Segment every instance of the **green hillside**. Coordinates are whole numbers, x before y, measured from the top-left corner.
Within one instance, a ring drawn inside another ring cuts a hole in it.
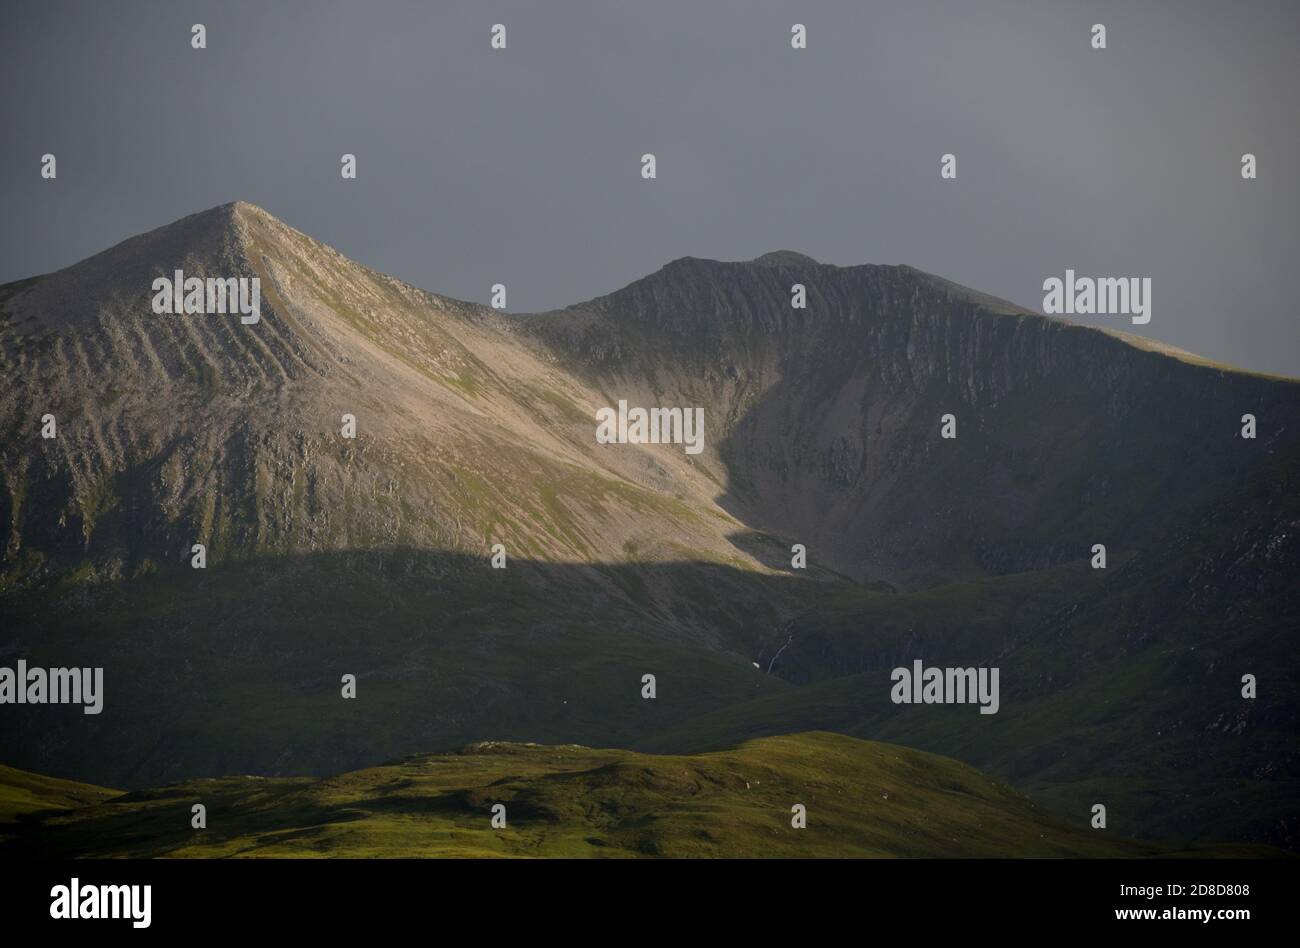
[[[4,832],[3,828],[35,814],[85,807],[119,795],[121,791],[30,773],[0,764],[0,833]]]
[[[1136,857],[1172,855],[1173,847],[1134,841],[1054,817],[1009,788],[955,761],[908,749],[820,732],[751,741],[735,749],[691,756],[654,756],[619,750],[484,742],[450,753],[417,756],[324,780],[241,777],[188,781],[49,816],[8,849],[11,856],[36,849],[47,855],[158,857],[702,857]],[[1271,855],[1263,848],[1218,847],[1194,851],[1197,856]],[[189,827],[194,803],[207,807],[207,829]],[[506,828],[491,827],[492,806],[505,805]],[[806,829],[792,827],[792,806],[806,807]]]

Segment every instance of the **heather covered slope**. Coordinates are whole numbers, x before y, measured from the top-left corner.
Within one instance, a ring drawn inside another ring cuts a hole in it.
[[[556,313],[512,315],[434,295],[360,266],[253,206],[236,203],[191,216],[58,272],[0,288],[0,655],[48,666],[103,666],[108,684],[103,715],[62,707],[3,708],[0,760],[30,770],[130,789],[235,773],[318,777],[485,739],[613,746],[675,753],[726,748],[747,737],[826,729],[918,747],[969,762],[1077,819],[1095,801],[1112,803],[1112,825],[1126,836],[1265,841],[1294,847],[1300,664],[1293,647],[1300,554],[1300,390],[1295,382],[1249,375],[1035,315],[907,267],[828,267],[787,251],[737,265],[684,258],[618,292]],[[1002,668],[1001,711],[891,705],[889,670],[913,662]],[[258,276],[263,287],[262,321],[152,314],[151,278],[178,268],[192,275]],[[618,402],[705,409],[705,448],[596,444],[594,410]],[[790,569],[791,544],[807,545],[809,569]],[[808,286],[808,310],[790,309],[793,282]],[[208,545],[207,569],[189,568],[191,544]],[[1088,568],[1093,543],[1107,544],[1107,569]],[[957,415],[957,440],[938,437],[943,413]],[[1243,673],[1259,676],[1259,698],[1240,697]],[[505,544],[508,569],[489,568],[489,547]],[[341,675],[358,676],[357,700],[340,698]],[[38,436],[44,413],[57,415],[59,438]],[[1246,412],[1258,417],[1258,439],[1238,437]],[[357,416],[356,440],[339,436],[343,413]],[[658,697],[640,697],[644,674],[657,675]]]
[[[690,756],[655,756],[577,746],[481,742],[447,754],[421,755],[319,781],[241,777],[186,782],[126,795],[31,823],[1,854],[165,857],[680,857],[1145,857],[1181,854],[1173,847],[1137,841],[1067,823],[1040,809],[1023,796],[954,761],[903,748],[821,733],[758,740],[726,751]],[[1263,847],[1211,847],[1180,853],[1203,857],[1276,855]],[[207,808],[207,829],[190,828],[191,808],[197,802]],[[493,829],[490,824],[494,804],[505,805],[506,827]],[[806,807],[806,829],[791,827],[793,805]]]

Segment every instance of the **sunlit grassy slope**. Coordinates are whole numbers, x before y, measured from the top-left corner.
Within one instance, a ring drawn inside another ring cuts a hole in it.
[[[1089,828],[1086,813],[1072,823],[1046,813],[1019,793],[956,761],[901,747],[819,732],[755,740],[733,749],[692,756],[662,756],[568,745],[554,746],[485,742],[445,754],[421,755],[328,779],[236,777],[189,781],[43,816],[9,844],[8,854],[150,857],[678,857],[730,857],[1137,857],[1181,854],[1170,846],[1138,842]],[[1268,855],[1265,848],[1237,846],[1196,850],[1197,855]],[[191,829],[191,808],[198,802],[207,807],[207,829]],[[492,807],[505,804],[507,827],[491,827]],[[792,827],[792,806],[806,806],[807,828]],[[5,786],[27,779],[19,772],[5,771]]]
[[[10,826],[20,819],[43,812],[79,808],[104,801],[119,795],[121,791],[30,773],[0,764],[0,836],[4,827]]]

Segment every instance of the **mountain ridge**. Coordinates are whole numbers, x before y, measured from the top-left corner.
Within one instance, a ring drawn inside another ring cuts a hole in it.
[[[488,736],[675,750],[725,745],[747,736],[825,728],[958,756],[1076,815],[1097,792],[1121,801],[1114,824],[1124,834],[1297,842],[1287,820],[1300,672],[1287,644],[1296,604],[1284,578],[1300,566],[1300,516],[1289,493],[1300,467],[1300,393],[1295,383],[1205,366],[1025,310],[908,267],[831,267],[783,250],[740,264],[682,258],[613,293],[544,314],[513,314],[436,295],[365,267],[247,203],[235,201],[129,240],[54,274],[0,286],[0,652],[47,665],[105,665],[112,709],[89,724],[33,708],[0,741],[0,755],[17,765],[121,787],[239,771],[316,776]],[[917,658],[949,665],[1002,666],[1006,700],[992,721],[903,711],[887,702],[889,669]],[[153,315],[148,306],[153,277],[184,273],[260,279],[263,318]],[[598,444],[595,411],[620,403],[702,410],[705,440],[698,456],[676,444]],[[1238,697],[1241,671],[1275,669],[1254,704]],[[366,700],[342,702],[336,682],[355,672]],[[808,310],[790,307],[790,282],[807,284]],[[1188,801],[1190,779],[1212,783],[1214,798]],[[640,698],[641,675],[659,675],[660,698]],[[1245,412],[1258,416],[1258,438],[1239,437]],[[206,569],[189,568],[193,544],[206,545]],[[57,416],[57,438],[40,437],[44,414]],[[1107,547],[1106,569],[1090,568],[1095,543]],[[1236,797],[1260,801],[1243,813],[1223,810]],[[1116,744],[1115,728],[1141,728],[1131,742]],[[509,568],[491,568],[498,542]]]
[[[1263,373],[1222,362],[1158,340],[1103,326],[1091,326],[1049,315],[971,288],[909,264],[881,264],[863,263],[843,265],[824,263],[798,251],[783,249],[765,253],[749,260],[727,261],[708,257],[684,256],[670,261],[658,270],[639,278],[622,288],[557,309],[529,311],[497,311],[486,305],[446,295],[349,260],[351,264],[387,281],[394,282],[445,304],[457,305],[478,315],[507,318],[522,318],[544,316],[590,305],[603,298],[613,296],[678,264],[687,263],[717,264],[725,267],[762,266],[776,269],[825,268],[836,270],[895,270],[924,277],[972,301],[980,300],[990,312],[1004,311],[1008,315],[1027,316],[1117,338],[1136,348],[1146,349],[1211,369],[1300,384],[1300,377]],[[339,257],[344,256],[329,245],[288,225],[258,205],[240,198],[232,201],[190,214],[131,237],[62,268],[12,281],[1,286],[13,286],[54,276],[95,260],[144,243],[152,236],[171,240],[183,224],[229,219],[236,232],[251,217],[271,221]]]
[[[907,266],[827,267],[792,251],[775,251],[744,264],[681,258],[613,293],[544,314],[514,314],[440,296],[357,264],[248,202],[236,201],[183,218],[49,275],[0,287],[0,353],[8,378],[0,393],[0,523],[8,585],[25,550],[63,562],[101,550],[110,572],[145,567],[166,547],[185,552],[199,535],[212,537],[213,553],[408,544],[469,552],[502,540],[533,557],[619,562],[631,546],[669,556],[680,546],[762,571],[773,567],[772,550],[757,555],[748,534],[816,548],[818,566],[863,581],[911,589],[1063,562],[1105,539],[1122,548],[1139,535],[1164,530],[1300,430],[1298,383],[1226,370],[1157,346],[1035,314]],[[266,325],[244,328],[228,318],[143,315],[140,309],[153,276],[188,267],[186,272],[261,277]],[[596,408],[619,404],[705,406],[707,434],[699,457],[654,444],[599,451],[591,436]],[[959,494],[977,508],[945,509],[945,471],[956,465],[979,473]],[[65,438],[31,453],[31,425],[48,412],[64,418]],[[1243,457],[1235,429],[1247,411],[1260,418],[1262,450]],[[350,512],[348,478],[360,474],[370,496],[394,510]],[[789,307],[788,282],[810,268],[807,310]],[[961,418],[960,435],[947,446],[936,435],[941,417]],[[335,435],[345,414],[360,419],[358,441]],[[26,519],[36,502],[57,522]],[[539,484],[524,468],[548,472]]]

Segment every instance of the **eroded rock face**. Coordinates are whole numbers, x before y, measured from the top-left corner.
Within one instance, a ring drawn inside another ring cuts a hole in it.
[[[215,556],[407,546],[481,553],[487,535],[543,558],[619,561],[630,544],[643,551],[685,542],[700,554],[759,566],[726,537],[750,528],[808,545],[818,562],[855,578],[913,589],[957,578],[1032,569],[1079,557],[1096,541],[1124,550],[1161,530],[1294,442],[1300,425],[1297,384],[1199,364],[1036,315],[907,267],[832,267],[786,250],[734,265],[685,257],[616,293],[555,313],[511,317],[415,289],[356,264],[249,204],[238,202],[185,218],[59,272],[0,288],[5,376],[0,416],[4,432],[0,521],[7,576],[81,567],[112,574],[186,556],[191,543],[205,537]],[[257,327],[223,316],[158,316],[148,310],[150,281],[177,268],[199,275],[260,278],[265,316]],[[596,446],[593,413],[621,398],[643,406],[699,406],[706,412],[706,450],[692,459],[666,446]],[[1246,411],[1261,419],[1257,442],[1236,437]],[[57,440],[35,436],[46,412],[60,421]],[[956,417],[957,439],[939,438],[940,417]],[[791,307],[792,284],[807,287],[807,308]],[[344,413],[357,418],[356,439],[339,436]]]
[[[1244,374],[1143,347],[1113,334],[1050,320],[906,267],[831,267],[779,252],[745,265],[683,259],[613,295],[536,320],[537,330],[580,376],[601,387],[639,385],[673,403],[692,400],[707,405],[717,444],[722,505],[750,526],[806,543],[839,572],[913,588],[956,578],[1032,569],[1074,559],[1103,537],[1120,550],[1156,535],[1258,466],[1299,443],[1300,387],[1295,382]],[[1253,443],[1240,438],[1241,415],[1271,418],[1269,433]],[[790,286],[798,281],[808,288],[808,309],[790,307]],[[956,417],[957,438],[940,439],[940,418],[950,413]]]
[[[701,517],[697,507],[712,507],[713,484],[667,448],[629,446],[615,453],[596,451],[593,415],[605,397],[557,369],[554,355],[528,340],[516,323],[485,308],[438,297],[362,267],[250,205],[238,202],[185,218],[54,274],[0,288],[4,382],[0,395],[0,537],[6,583],[23,583],[73,570],[112,577],[187,559],[192,543],[206,542],[211,558],[406,547],[486,555],[491,541],[542,560],[618,561],[628,542],[650,551],[669,537],[718,558],[738,556],[726,535],[741,526],[726,516]],[[195,276],[257,278],[262,289],[262,319],[254,326],[223,315],[160,315],[150,311],[151,282],[177,268]],[[40,419],[50,413],[57,419],[57,438],[39,438]],[[356,438],[343,437],[344,414],[355,418]]]

